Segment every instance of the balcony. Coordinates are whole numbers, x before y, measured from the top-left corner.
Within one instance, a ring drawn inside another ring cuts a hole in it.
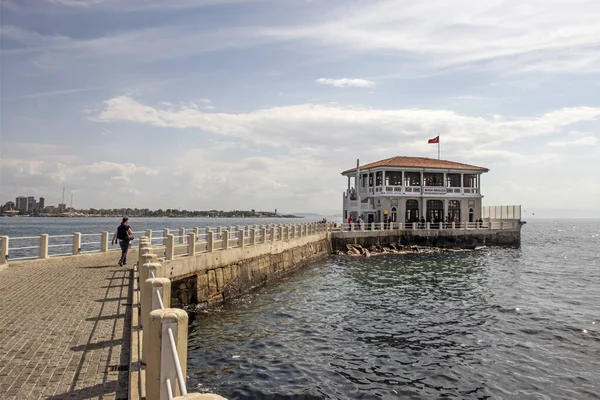
[[[461,187],[428,186],[397,186],[385,185],[387,186],[359,187],[359,192],[362,197],[381,196],[409,195],[468,195],[479,195],[480,191],[479,188]]]

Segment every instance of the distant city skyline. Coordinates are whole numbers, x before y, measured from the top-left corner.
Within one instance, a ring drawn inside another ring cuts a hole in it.
[[[76,197],[76,208],[140,207],[158,209],[173,204],[188,209],[277,208],[289,212],[339,213],[346,181],[339,173],[354,166],[399,155],[437,158],[437,146],[427,144],[428,139],[440,136],[441,158],[489,168],[481,187],[484,205],[520,204],[526,209],[544,208],[563,215],[600,216],[600,162],[600,2],[593,0],[567,1],[507,0],[500,3],[459,0],[402,1],[398,0],[232,0],[134,0],[123,2],[104,0],[1,0],[2,21],[2,129],[0,196],[2,204],[23,193],[45,197],[48,204],[58,204],[63,186]]]

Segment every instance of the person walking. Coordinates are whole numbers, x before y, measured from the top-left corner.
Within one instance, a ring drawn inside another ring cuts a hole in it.
[[[121,224],[113,236],[112,241],[113,246],[118,240],[122,251],[121,257],[118,264],[122,266],[127,264],[126,259],[127,254],[130,244],[133,239],[133,232],[131,228],[128,224],[128,217],[124,217]]]

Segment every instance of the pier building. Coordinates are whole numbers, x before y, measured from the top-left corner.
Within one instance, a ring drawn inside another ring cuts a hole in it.
[[[487,168],[458,162],[420,157],[398,156],[362,165],[357,159],[357,166],[341,173],[348,179],[347,189],[343,194],[343,215],[346,222],[351,215],[354,222],[358,220],[360,216],[365,223],[391,222],[409,224],[423,221],[433,223],[449,223],[474,222],[482,218],[482,207],[481,176],[489,171]]]

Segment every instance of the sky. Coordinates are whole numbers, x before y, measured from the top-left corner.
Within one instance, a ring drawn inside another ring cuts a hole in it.
[[[437,158],[437,146],[427,144],[427,139],[440,135],[441,158],[490,168],[481,181],[484,205],[521,204],[528,213],[544,216],[600,217],[600,2],[596,0],[361,0],[1,0],[1,143],[0,199],[3,203],[19,195],[45,197],[47,205],[59,203],[64,185],[68,202],[72,192],[76,208],[276,209],[288,212],[340,213],[347,181],[339,173],[356,165],[400,155]]]

